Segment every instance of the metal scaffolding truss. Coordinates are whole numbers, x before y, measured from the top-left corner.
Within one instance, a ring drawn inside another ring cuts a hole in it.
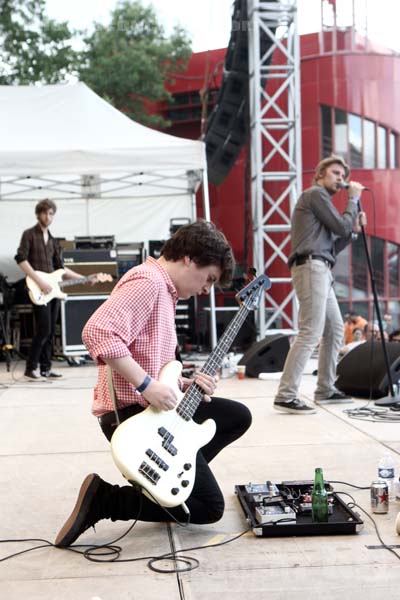
[[[258,333],[261,340],[271,330],[275,333],[293,333],[297,328],[297,306],[289,272],[287,277],[278,276],[284,271],[290,249],[290,218],[301,189],[302,166],[301,161],[300,80],[300,56],[297,23],[297,0],[263,2],[256,0],[248,0],[250,113],[251,145],[251,184],[253,239],[253,261],[258,274],[266,272],[272,282],[272,287],[258,311]]]

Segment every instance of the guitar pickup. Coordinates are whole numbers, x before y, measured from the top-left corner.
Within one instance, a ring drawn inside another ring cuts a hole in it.
[[[169,465],[168,465],[153,451],[150,448],[146,450],[146,454],[152,461],[156,463],[156,465],[162,469],[162,470],[166,471],[169,469]]]
[[[167,431],[164,427],[160,427],[158,430],[158,434],[163,438],[162,445],[163,448],[173,456],[177,455],[177,449],[171,442],[173,441],[174,437],[172,434]]]
[[[163,448],[173,456],[176,456],[177,454],[177,448],[172,444],[168,441],[164,440],[162,443]]]
[[[174,437],[174,436],[163,427],[160,427],[158,430],[158,434],[163,438],[164,442],[170,443],[173,441]]]
[[[140,465],[139,469],[139,473],[143,474],[151,483],[156,484],[160,478],[160,476],[149,464],[144,461]]]

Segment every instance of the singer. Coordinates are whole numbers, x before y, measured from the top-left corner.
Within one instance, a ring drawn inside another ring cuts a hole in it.
[[[282,412],[297,414],[312,414],[316,409],[298,398],[298,391],[305,365],[319,342],[318,377],[314,398],[316,405],[320,402],[342,402],[350,399],[335,388],[336,366],[339,350],[343,342],[344,326],[338,303],[334,293],[332,269],[336,260],[336,256],[352,239],[352,233],[360,231],[362,225],[366,224],[365,214],[358,212],[358,203],[363,187],[360,183],[352,181],[345,183],[349,176],[349,168],[341,156],[331,156],[320,161],[316,168],[312,187],[304,191],[299,198],[292,217],[292,250],[288,260],[294,288],[299,302],[299,332],[288,354],[277,394],[274,401],[274,408]],[[340,215],[332,201],[333,196],[343,187],[347,188],[348,201],[344,212]]]

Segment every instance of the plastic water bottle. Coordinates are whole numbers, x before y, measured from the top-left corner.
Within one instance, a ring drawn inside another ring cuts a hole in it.
[[[394,496],[395,465],[394,460],[392,456],[389,452],[385,452],[383,456],[380,460],[378,466],[378,478],[385,481],[388,485],[388,489],[389,499],[393,500]]]
[[[229,372],[230,376],[234,375],[235,373],[235,367],[234,354],[233,352],[229,352],[228,356],[229,360]]]
[[[226,355],[224,358],[221,369],[221,378],[226,378],[230,377],[230,369],[231,371],[230,359],[229,355]]]

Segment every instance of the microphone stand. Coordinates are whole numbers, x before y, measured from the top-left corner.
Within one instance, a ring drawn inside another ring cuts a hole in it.
[[[398,406],[400,409],[400,396],[395,394],[386,344],[383,327],[376,286],[375,278],[370,257],[364,225],[361,223],[361,230],[364,248],[369,272],[374,304],[380,333],[383,355],[387,374],[389,395],[376,400],[374,402],[376,406],[387,406],[385,407]],[[358,203],[358,209],[360,213],[362,210],[361,201],[359,198]]]

